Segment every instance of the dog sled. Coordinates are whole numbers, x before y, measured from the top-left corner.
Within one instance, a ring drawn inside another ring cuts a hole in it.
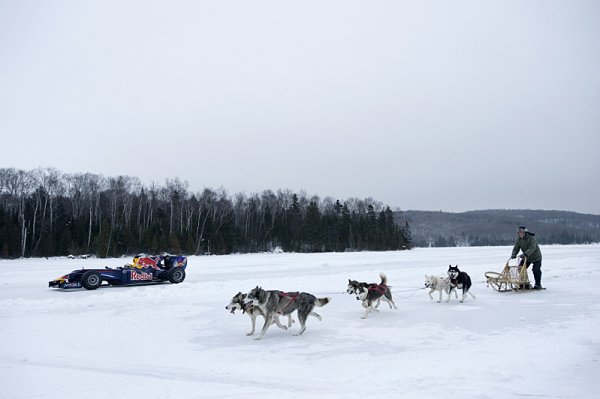
[[[511,291],[516,292],[520,292],[532,290],[532,286],[528,275],[526,257],[523,256],[518,258],[517,264],[513,265],[510,264],[510,257],[507,261],[502,272],[499,273],[490,271],[485,273],[487,287],[492,287],[495,291],[502,292],[506,292]]]

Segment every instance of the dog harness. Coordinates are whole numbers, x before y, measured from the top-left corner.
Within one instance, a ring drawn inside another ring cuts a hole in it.
[[[289,293],[283,292],[278,292],[279,297],[285,297],[290,299],[289,303],[283,308],[282,308],[280,312],[277,313],[282,314],[283,314],[286,308],[292,304],[294,302],[295,302],[300,293],[298,292]]]
[[[384,295],[388,288],[385,284],[380,284],[378,285],[371,285],[367,287],[369,291],[375,291],[383,295]]]

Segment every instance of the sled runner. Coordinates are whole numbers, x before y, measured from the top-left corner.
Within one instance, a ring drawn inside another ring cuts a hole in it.
[[[502,272],[500,273],[490,271],[485,273],[487,287],[492,287],[495,291],[502,292],[512,291],[516,292],[520,292],[532,290],[532,287],[528,275],[526,264],[526,257],[520,257],[516,265],[510,265],[510,258],[506,263]]]

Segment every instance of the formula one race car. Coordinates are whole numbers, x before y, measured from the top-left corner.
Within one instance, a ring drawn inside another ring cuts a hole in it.
[[[49,287],[65,289],[80,288],[82,287],[89,290],[93,290],[101,286],[102,282],[106,282],[110,285],[136,285],[169,281],[175,285],[184,281],[186,275],[185,270],[187,263],[187,258],[183,256],[179,256],[161,255],[162,256],[136,256],[133,260],[133,264],[128,264],[122,267],[112,268],[106,267],[103,269],[83,269],[75,270],[70,273],[49,282]]]

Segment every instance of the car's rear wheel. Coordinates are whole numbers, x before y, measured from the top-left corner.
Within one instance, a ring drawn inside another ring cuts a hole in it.
[[[179,267],[176,267],[169,270],[168,271],[167,275],[168,279],[171,283],[177,284],[182,282],[185,278],[186,274],[185,275],[185,270]]]
[[[89,271],[85,273],[84,273],[81,280],[82,284],[82,285],[85,289],[92,290],[97,289],[102,283],[102,279],[99,273],[94,271]]]

